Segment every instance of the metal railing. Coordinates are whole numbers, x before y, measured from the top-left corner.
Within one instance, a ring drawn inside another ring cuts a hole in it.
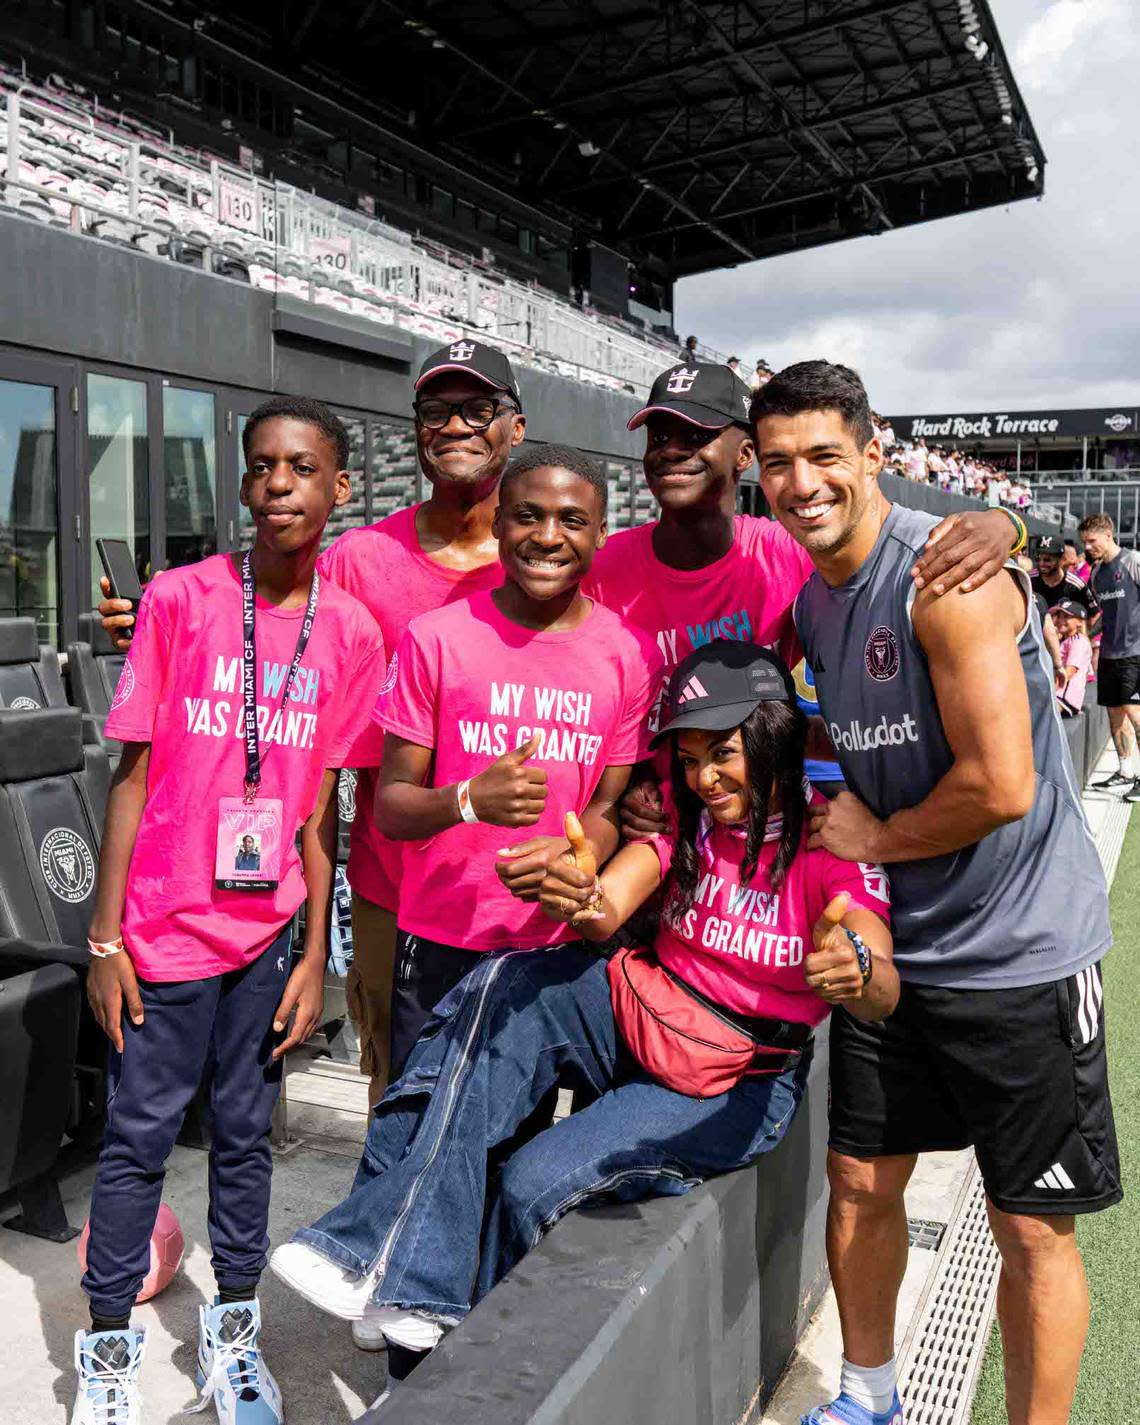
[[[26,215],[225,275],[247,277],[252,285],[448,341],[463,336],[490,339],[522,363],[604,388],[641,394],[663,368],[680,358],[676,346],[634,334],[620,323],[442,248],[417,244],[412,235],[288,185],[260,177],[202,152],[181,149],[161,139],[117,132],[77,108],[77,102],[0,73],[0,86],[8,89],[0,133],[4,155],[3,202]],[[721,354],[700,347],[701,359],[717,359]]]

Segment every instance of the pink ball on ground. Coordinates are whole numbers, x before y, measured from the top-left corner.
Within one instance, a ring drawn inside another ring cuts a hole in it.
[[[150,1242],[150,1266],[136,1300],[137,1305],[160,1293],[172,1280],[180,1265],[185,1249],[184,1236],[176,1214],[166,1203],[161,1203]],[[81,1270],[85,1271],[87,1264],[87,1248],[90,1232],[89,1220],[84,1226],[77,1245],[77,1256]]]

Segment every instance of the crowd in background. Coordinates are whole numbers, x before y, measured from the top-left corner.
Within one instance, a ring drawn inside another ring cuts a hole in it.
[[[1027,510],[1034,499],[1029,487],[992,463],[968,454],[958,449],[935,445],[928,446],[922,437],[914,441],[897,439],[889,418],[875,416],[875,428],[882,441],[885,455],[884,468],[889,472],[918,483],[927,483],[949,492],[979,498],[992,506],[1001,505],[1021,511]]]

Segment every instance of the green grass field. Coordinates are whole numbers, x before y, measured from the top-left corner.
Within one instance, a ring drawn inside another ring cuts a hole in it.
[[[1105,1004],[1113,1104],[1122,1157],[1126,1200],[1112,1210],[1078,1219],[1078,1234],[1089,1278],[1092,1308],[1091,1328],[1071,1420],[1072,1425],[1140,1425],[1140,818],[1132,819],[1110,897],[1115,944],[1104,964]],[[970,1425],[1004,1425],[1001,1344],[996,1329],[989,1347]]]

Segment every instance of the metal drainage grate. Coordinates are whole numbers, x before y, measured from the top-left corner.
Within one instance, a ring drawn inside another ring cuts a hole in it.
[[[1096,837],[1096,845],[1102,864],[1108,885],[1112,886],[1130,819],[1131,805],[1116,798],[1105,816]]]
[[[905,1406],[908,1425],[964,1425],[968,1421],[978,1374],[987,1344],[994,1313],[1000,1259],[989,1228],[981,1176],[975,1167],[961,1190],[939,1260],[929,1282],[900,1353],[899,1391]]]
[[[937,1251],[941,1245],[947,1227],[947,1223],[926,1219],[908,1218],[908,1246]]]

